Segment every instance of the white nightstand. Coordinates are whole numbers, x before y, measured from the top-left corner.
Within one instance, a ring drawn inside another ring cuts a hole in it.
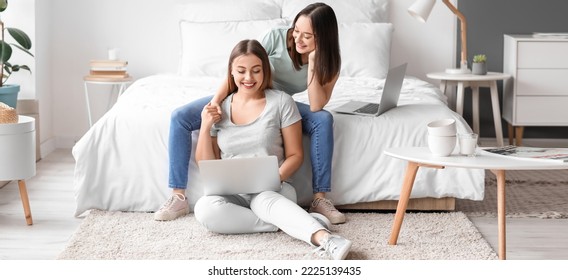
[[[107,107],[107,111],[112,106],[112,95],[116,93],[117,96],[115,102],[117,101],[120,96],[125,90],[127,85],[132,82],[133,78],[132,77],[122,78],[102,78],[90,76],[84,76],[84,84],[86,103],[89,123],[89,127],[93,125],[92,118],[91,109],[89,99],[89,94],[88,89],[90,84],[95,85],[108,85],[112,86],[110,93],[111,97],[109,97],[109,101]]]
[[[0,123],[0,180],[18,180],[18,183],[26,221],[28,225],[32,225],[33,223],[25,180],[35,175],[36,171],[36,156],[35,120],[34,118],[20,115],[18,123]]]
[[[503,106],[503,118],[508,122],[509,143],[513,145],[513,135],[517,146],[521,146],[525,126],[552,126],[557,127],[568,126],[568,84],[568,55],[568,38],[556,36],[545,36],[535,37],[531,34],[525,35],[504,35],[504,54],[503,66],[504,72],[511,74],[513,78],[504,83]]]
[[[456,108],[456,112],[463,116],[464,89],[469,86],[472,90],[473,131],[479,134],[479,87],[486,87],[490,88],[493,114],[497,143],[498,146],[503,146],[503,136],[501,120],[501,115],[499,103],[499,98],[497,86],[497,80],[505,80],[512,77],[508,74],[493,72],[489,72],[485,75],[461,74],[450,74],[443,72],[439,72],[435,73],[428,73],[426,77],[433,79],[437,79],[441,81],[440,88],[445,95],[448,86],[457,86]]]

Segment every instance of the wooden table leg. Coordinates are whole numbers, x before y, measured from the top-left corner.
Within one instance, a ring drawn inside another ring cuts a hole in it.
[[[497,143],[498,146],[502,146],[504,145],[503,140],[503,135],[501,117],[499,102],[498,95],[497,82],[493,81],[490,86],[491,95],[492,103],[492,108],[495,128]]]
[[[398,237],[404,217],[405,213],[409,200],[413,185],[419,166],[419,164],[414,162],[408,162],[407,168],[403,182],[402,188],[394,220],[388,245],[396,245]]]
[[[25,217],[26,221],[28,225],[32,225],[33,223],[31,211],[26,185],[24,180],[19,180],[18,182],[21,200],[23,205]]]
[[[473,126],[473,132],[479,135],[480,133],[479,112],[479,86],[476,85],[472,83],[470,86],[472,90],[472,108]]]
[[[465,83],[460,81],[457,86],[457,90],[456,107],[456,112],[461,116],[463,116],[464,98],[464,93]]]
[[[505,170],[491,170],[496,175],[497,179],[497,193],[498,227],[498,252],[500,260],[506,260],[506,214],[505,207],[506,203],[505,198]]]
[[[518,126],[516,127],[515,128],[515,145],[520,146],[522,146],[522,140],[524,131],[524,127],[522,126]]]
[[[513,128],[512,124],[508,123],[508,133],[509,145],[513,145],[514,133],[515,133],[514,130],[514,126]]]

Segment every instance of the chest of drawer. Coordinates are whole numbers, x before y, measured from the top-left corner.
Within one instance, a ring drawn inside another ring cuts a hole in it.
[[[518,68],[565,68],[568,64],[568,42],[519,42],[517,46],[518,48],[518,58],[517,62]]]
[[[545,96],[550,95],[563,95],[568,96],[568,68],[563,69],[518,69],[517,72],[516,82],[517,92],[518,95],[541,95]]]
[[[541,96],[536,97],[534,96],[519,96],[516,101],[515,121],[520,125],[568,125],[568,100],[568,96],[549,96],[545,97]]]

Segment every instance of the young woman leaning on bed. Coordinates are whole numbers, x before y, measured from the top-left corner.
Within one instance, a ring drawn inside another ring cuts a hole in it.
[[[297,14],[290,28],[275,28],[263,37],[262,44],[268,53],[273,71],[273,79],[274,87],[291,95],[308,89],[309,104],[296,102],[302,118],[302,131],[310,136],[311,146],[310,158],[312,163],[312,178],[313,199],[309,211],[319,213],[325,216],[334,224],[344,223],[347,218],[334,207],[331,201],[325,198],[325,193],[331,192],[331,167],[333,151],[333,119],[332,114],[322,109],[330,99],[332,91],[338,78],[341,65],[337,19],[332,8],[322,2],[309,5]],[[221,102],[228,96],[228,86],[225,82],[215,95],[196,100],[175,110],[171,117],[169,141],[169,187],[173,189],[173,194],[155,214],[155,220],[172,220],[190,212],[185,194],[188,178],[188,171],[191,149],[191,132],[201,128],[201,110],[209,103],[221,113]]]

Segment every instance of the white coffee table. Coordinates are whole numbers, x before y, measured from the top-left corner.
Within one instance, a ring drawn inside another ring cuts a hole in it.
[[[397,158],[408,161],[407,167],[396,212],[389,242],[390,245],[396,245],[398,237],[410,196],[416,175],[419,167],[427,167],[441,169],[448,167],[483,169],[491,170],[497,177],[497,197],[498,219],[498,253],[500,259],[506,259],[506,238],[505,215],[505,174],[506,170],[555,170],[568,169],[568,163],[552,162],[539,160],[521,159],[492,154],[478,149],[478,155],[475,157],[469,157],[458,155],[453,155],[446,157],[433,156],[427,147],[399,147],[397,148],[390,148],[384,151],[384,154]]]

